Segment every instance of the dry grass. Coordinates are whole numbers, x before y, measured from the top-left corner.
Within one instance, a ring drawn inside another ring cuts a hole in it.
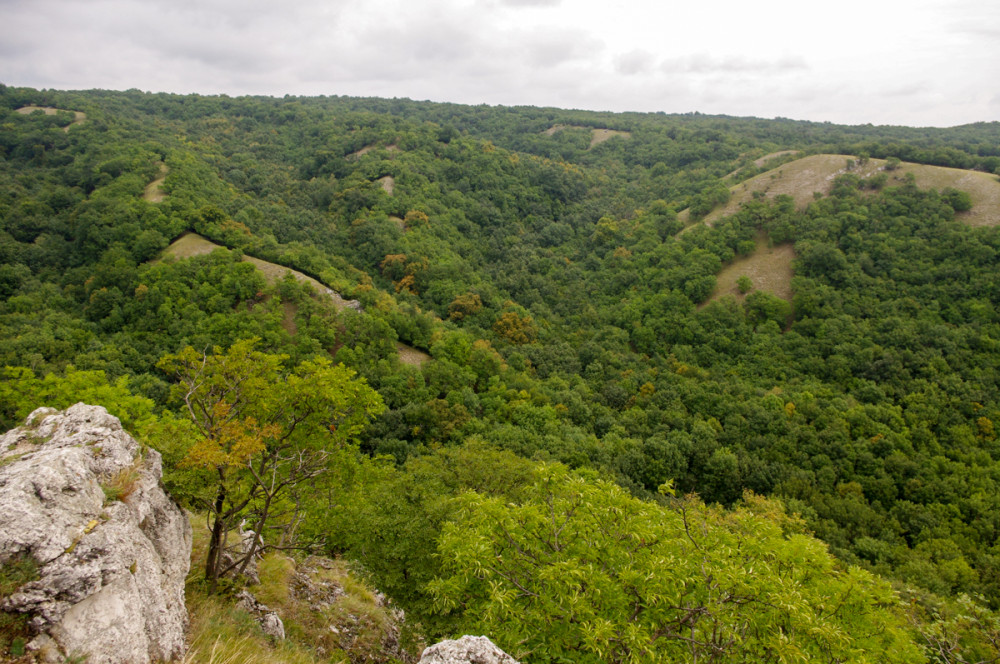
[[[400,342],[397,342],[397,349],[400,363],[418,367],[431,359],[428,354]]]
[[[173,242],[164,250],[163,257],[169,256],[179,259],[183,259],[201,255],[206,255],[217,249],[224,248],[195,233],[186,233]]]
[[[243,260],[252,264],[261,272],[270,285],[290,274],[299,282],[311,284],[318,294],[328,296],[339,312],[348,306],[348,301],[334,291],[315,279],[296,270],[244,254]],[[176,240],[165,249],[163,256],[172,256],[179,259],[208,254],[223,247],[195,233],[187,233]],[[430,355],[402,343],[397,343],[401,363],[418,366],[430,360]],[[294,335],[294,312],[285,308],[283,327]]]
[[[626,138],[631,138],[631,133],[630,132],[607,129],[592,129],[592,138],[588,149],[592,149],[598,145],[616,136],[620,136]]]
[[[42,107],[31,105],[19,108],[15,112],[23,115],[27,115],[39,111],[43,112],[46,115],[54,115],[58,112],[64,110],[51,107]],[[69,125],[63,128],[63,132],[68,132],[71,126],[80,124],[84,122],[86,118],[85,112],[77,111],[67,111],[64,112],[72,112],[74,115],[74,121]]]
[[[382,177],[377,180],[381,185],[383,189],[388,195],[392,195],[394,191],[395,181],[393,176],[387,176]]]
[[[767,292],[787,301],[791,301],[792,295],[791,281],[793,274],[792,265],[795,255],[792,245],[786,244],[769,247],[766,234],[760,232],[755,239],[757,246],[752,254],[738,258],[724,267],[717,277],[717,285],[709,301],[715,300],[727,295],[732,295],[742,302],[746,294],[741,294],[737,286],[738,279],[742,276],[747,276],[752,281],[752,289]]]
[[[591,133],[591,141],[588,149],[592,149],[598,145],[616,136],[627,138],[631,138],[631,133],[626,131],[622,131],[603,128],[590,128],[584,126],[557,124],[541,132],[548,136],[552,136],[560,131],[568,129],[575,130],[589,130]]]
[[[159,176],[148,184],[144,190],[143,199],[151,203],[159,203],[163,201],[165,196],[162,187],[168,172],[168,168],[165,163],[161,163],[159,169]]]
[[[797,154],[801,151],[795,150],[783,150],[766,155],[754,161],[753,164],[759,168],[764,166],[769,161],[793,154]]]
[[[847,161],[857,159],[850,155],[821,154],[808,156],[782,165],[729,188],[732,194],[729,202],[709,213],[703,222],[709,224],[723,216],[734,214],[742,204],[751,200],[757,191],[769,199],[784,194],[792,197],[798,207],[803,208],[814,199],[815,193],[828,194],[836,177],[847,172]],[[980,172],[951,168],[903,163],[897,171],[889,172],[888,187],[901,184],[907,173],[914,173],[918,187],[941,189],[948,187],[967,191],[974,205],[970,211],[956,215],[957,219],[974,226],[1000,225],[1000,183],[995,176]],[[854,166],[850,173],[866,178],[884,171],[885,160],[871,158],[866,164]],[[686,226],[689,222],[688,209],[677,215]],[[775,153],[764,158],[774,158],[782,153]]]

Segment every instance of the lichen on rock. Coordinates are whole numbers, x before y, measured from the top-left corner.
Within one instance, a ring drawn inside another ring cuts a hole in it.
[[[104,408],[80,403],[60,412],[45,407],[32,412],[23,425],[0,436],[0,564],[28,556],[36,562],[39,576],[0,601],[0,611],[27,615],[33,636],[27,647],[50,661],[61,661],[69,655],[87,657],[90,662],[137,663],[172,660],[184,655],[187,615],[184,603],[184,581],[190,565],[191,531],[187,517],[160,487],[161,457],[155,450],[143,449]]]

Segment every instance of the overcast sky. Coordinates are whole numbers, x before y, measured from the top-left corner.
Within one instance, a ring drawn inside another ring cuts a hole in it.
[[[64,89],[106,88],[205,94],[334,95],[397,97],[475,104],[531,105],[600,110],[685,112],[802,119],[840,123],[945,126],[1000,119],[1000,0],[684,0],[291,0],[0,0],[0,81],[9,85]]]

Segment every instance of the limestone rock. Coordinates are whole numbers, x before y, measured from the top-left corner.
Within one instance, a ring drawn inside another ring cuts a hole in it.
[[[238,596],[237,606],[251,614],[256,620],[265,634],[280,641],[286,637],[283,622],[276,612],[260,602],[248,590],[242,590]]]
[[[28,555],[37,562],[39,577],[0,602],[0,610],[28,614],[34,638],[27,646],[49,661],[62,661],[68,656],[86,656],[88,661],[117,664],[175,660],[184,654],[187,615],[184,603],[184,581],[190,564],[191,530],[187,517],[160,487],[161,457],[155,450],[144,449],[122,429],[119,420],[100,407],[77,404],[62,412],[46,408],[35,410],[21,427],[0,436],[0,564]]]
[[[518,664],[516,660],[492,643],[490,639],[484,636],[479,637],[466,635],[457,640],[446,640],[425,649],[418,664]]]

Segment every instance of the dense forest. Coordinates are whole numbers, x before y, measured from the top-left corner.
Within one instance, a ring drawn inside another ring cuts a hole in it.
[[[903,166],[921,164],[1000,174],[1000,123],[929,130],[699,115],[623,114],[332,97],[238,98],[99,91],[57,92],[0,86],[0,421],[8,429],[39,405],[102,404],[164,456],[167,487],[186,508],[215,515],[214,547],[241,518],[255,519],[266,538],[351,559],[431,637],[477,630],[527,662],[752,661],[994,661],[1000,651],[1000,393],[1000,232],[964,220],[977,201],[959,188],[922,188]],[[748,179],[811,154],[851,155],[851,161],[802,207],[786,196],[755,195],[730,216],[698,223]],[[719,274],[745,257],[775,246],[794,251],[789,297],[742,276],[737,293],[720,292]],[[193,232],[221,248],[190,257],[170,251],[171,242]],[[291,276],[268,278],[248,257],[296,270],[326,287]],[[272,496],[246,470],[280,474],[288,483]],[[218,555],[209,553],[206,580],[225,577]],[[860,176],[855,163],[877,163],[879,176]],[[360,304],[345,308],[325,288]],[[312,465],[289,464],[288,448]]]

